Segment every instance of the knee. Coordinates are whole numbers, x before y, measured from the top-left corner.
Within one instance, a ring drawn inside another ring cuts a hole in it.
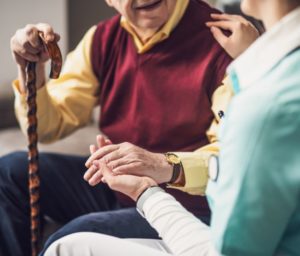
[[[78,239],[72,239],[72,235],[69,236],[65,237],[64,237],[58,240],[53,243],[42,253],[39,255],[48,256],[60,256],[65,255],[63,256],[72,255],[70,250],[75,244],[76,246],[77,241],[76,240]]]
[[[74,256],[78,255],[82,256],[87,255],[95,255],[90,251],[92,250],[88,250],[85,248],[89,248],[89,237],[94,238],[94,235],[90,233],[75,233],[77,234],[72,234],[64,237],[56,241],[52,244],[49,247],[42,255],[47,256]]]
[[[91,231],[91,226],[94,226],[94,223],[90,223],[91,221],[89,217],[89,216],[94,214],[88,214],[79,217],[71,221],[57,231],[49,237],[44,246],[44,251],[48,248],[58,240],[69,235],[80,232],[86,232]]]
[[[11,183],[18,183],[23,180],[23,181],[27,181],[27,168],[28,164],[27,159],[27,153],[25,152],[16,152],[8,154],[2,157],[0,157],[0,185],[4,184],[7,185]]]

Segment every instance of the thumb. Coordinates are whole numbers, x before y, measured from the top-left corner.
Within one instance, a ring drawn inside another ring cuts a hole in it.
[[[219,28],[215,27],[211,27],[211,31],[213,35],[213,36],[220,45],[224,48],[225,48],[225,46],[228,40],[228,37],[224,35],[222,31]]]
[[[101,167],[101,171],[103,176],[102,181],[108,184],[109,185],[110,185],[115,176],[114,175],[110,168],[105,164],[102,164]]]

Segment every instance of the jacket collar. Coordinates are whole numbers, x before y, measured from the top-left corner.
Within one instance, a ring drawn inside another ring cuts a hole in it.
[[[300,7],[291,12],[275,25],[271,30],[267,32],[258,39],[238,58],[228,67],[228,72],[231,77],[234,91],[237,92],[252,85],[279,63],[282,59],[295,49],[300,46]]]

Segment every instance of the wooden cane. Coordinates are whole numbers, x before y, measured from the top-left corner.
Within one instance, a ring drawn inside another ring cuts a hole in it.
[[[27,130],[28,144],[29,180],[29,186],[31,226],[31,244],[32,256],[37,256],[39,252],[40,224],[40,210],[39,203],[40,195],[39,191],[40,187],[40,180],[38,166],[38,151],[37,144],[38,140],[37,129],[38,121],[36,115],[37,111],[36,98],[36,62],[28,62],[26,68],[26,77],[27,97],[28,113],[27,111],[28,125],[29,125]],[[47,50],[49,54],[51,61],[51,67],[50,78],[54,79],[58,78],[61,70],[62,64],[62,56],[59,48],[56,42],[45,42],[42,32],[39,35]]]

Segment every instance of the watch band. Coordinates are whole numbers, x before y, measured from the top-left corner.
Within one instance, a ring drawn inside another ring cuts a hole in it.
[[[142,217],[145,217],[143,209],[144,204],[147,199],[152,195],[158,192],[165,192],[165,190],[164,190],[158,186],[152,186],[154,187],[150,187],[143,192],[139,197],[137,201],[136,208],[138,212],[139,212]]]
[[[172,176],[169,182],[167,183],[171,184],[175,183],[175,182],[178,178],[180,174],[181,168],[182,170],[181,164],[173,164],[173,171]]]
[[[172,164],[173,169],[172,176],[168,184],[174,184],[175,182],[178,178],[182,169],[182,164],[180,160],[176,154],[172,153],[165,153],[166,159],[171,166]]]

